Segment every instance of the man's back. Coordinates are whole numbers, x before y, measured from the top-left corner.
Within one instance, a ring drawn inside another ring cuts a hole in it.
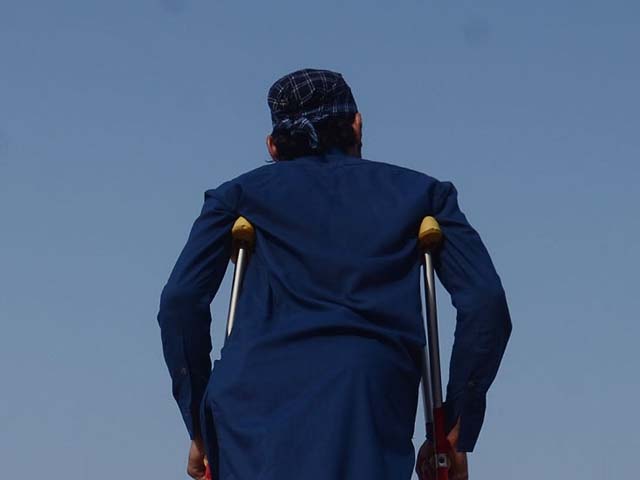
[[[426,175],[396,166],[355,158],[334,151],[327,155],[306,157],[289,162],[281,162],[260,168],[224,185],[217,194],[238,215],[244,216],[255,225],[257,233],[256,250],[245,278],[245,295],[240,302],[240,314],[252,318],[256,311],[270,310],[265,325],[248,323],[258,337],[271,336],[276,321],[283,320],[282,328],[298,335],[316,335],[313,319],[316,315],[321,319],[316,326],[326,332],[327,314],[340,318],[339,325],[349,323],[350,328],[385,342],[397,342],[397,347],[420,347],[424,338],[420,311],[419,274],[420,257],[417,247],[417,230],[424,215],[434,214],[433,199],[437,182]],[[290,320],[300,315],[300,321]]]
[[[420,376],[419,357],[424,340],[419,287],[420,256],[417,247],[417,231],[422,217],[432,213],[436,181],[418,172],[335,153],[306,157],[262,167],[208,193],[217,197],[236,215],[245,216],[256,228],[256,247],[247,269],[234,330],[214,368],[206,397],[206,407],[217,424],[217,437],[223,451],[218,462],[222,471],[236,471],[234,478],[309,478],[309,469],[317,471],[317,478],[410,478],[414,459],[412,437]],[[244,445],[258,442],[263,463],[251,467],[240,459],[248,454]],[[308,431],[302,443],[295,432],[301,428]],[[335,455],[335,449],[349,453],[349,461]]]

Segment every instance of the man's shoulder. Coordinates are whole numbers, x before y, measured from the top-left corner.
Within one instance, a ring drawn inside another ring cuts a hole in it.
[[[233,210],[237,209],[239,203],[242,197],[244,185],[248,182],[254,181],[264,177],[270,173],[268,167],[271,165],[264,165],[239,175],[220,184],[216,188],[211,188],[205,191],[205,199],[212,198],[223,204],[228,209]]]
[[[426,173],[401,165],[378,160],[366,159],[362,159],[359,165],[374,170],[378,170],[390,176],[390,177],[427,186],[441,182],[438,179]]]
[[[384,179],[385,183],[392,184],[406,193],[413,192],[417,195],[427,199],[432,202],[440,202],[440,199],[449,195],[453,189],[455,193],[455,188],[451,182],[441,180],[431,175],[411,168],[396,164],[376,160],[362,159],[362,165],[368,166],[368,168],[380,171]]]
[[[376,168],[385,169],[401,174],[418,177],[425,179],[435,179],[427,174],[423,172],[401,165],[378,160],[368,159],[362,159],[362,165],[368,165],[372,168]]]
[[[210,192],[217,192],[220,194],[254,181],[261,181],[270,176],[273,172],[273,164],[267,164],[255,168],[239,175],[222,183],[219,186],[207,191]]]

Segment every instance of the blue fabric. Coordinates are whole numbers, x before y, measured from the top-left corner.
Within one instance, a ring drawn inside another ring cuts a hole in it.
[[[356,113],[358,109],[350,88],[340,73],[325,70],[309,69],[304,69],[286,75],[275,82],[270,89],[268,95],[268,103],[271,113],[273,132],[283,131],[293,134],[302,134],[308,136],[310,148],[315,149],[319,146],[318,135],[315,128],[316,124],[331,117],[342,116]]]
[[[414,463],[413,435],[420,380],[420,354],[426,341],[421,310],[420,271],[421,256],[417,246],[417,230],[424,215],[434,215],[442,226],[445,240],[435,262],[437,273],[458,312],[446,404],[449,424],[461,416],[460,450],[473,450],[483,421],[486,393],[495,376],[512,327],[503,289],[482,241],[460,210],[454,185],[405,168],[348,156],[334,150],[326,155],[305,157],[263,166],[206,192],[203,209],[162,293],[159,319],[165,356],[173,381],[173,391],[191,436],[202,432],[209,457],[219,480],[355,479],[382,480],[410,479]],[[256,226],[256,249],[248,264],[234,328],[210,374],[210,303],[221,282],[231,254],[230,228],[240,214]]]

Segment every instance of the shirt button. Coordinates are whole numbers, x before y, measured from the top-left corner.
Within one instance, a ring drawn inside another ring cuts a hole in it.
[[[182,367],[180,370],[180,374],[184,376],[185,375],[187,375],[187,369],[186,367]]]
[[[471,388],[475,388],[476,384],[476,382],[472,380],[468,382],[468,387]]]

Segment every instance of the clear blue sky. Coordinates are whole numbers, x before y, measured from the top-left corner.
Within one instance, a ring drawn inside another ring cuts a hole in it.
[[[158,0],[91,2],[84,0],[3,0],[0,4],[0,460],[0,478],[46,477],[54,480],[183,479],[188,439],[170,392],[156,320],[159,293],[201,207],[204,191],[265,162],[264,138],[270,128],[265,92],[276,77],[303,66],[340,70],[353,88],[365,121],[364,157],[404,165],[456,183],[464,212],[484,237],[506,287],[515,329],[500,373],[489,395],[485,425],[470,465],[471,479],[632,478],[637,474],[640,387],[638,382],[640,189],[640,64],[638,60],[640,4],[634,1],[401,0],[253,1]],[[213,306],[214,357],[222,344],[231,269]],[[441,291],[441,334],[445,356],[450,348],[455,315]],[[415,444],[423,440],[422,416],[418,418]]]

